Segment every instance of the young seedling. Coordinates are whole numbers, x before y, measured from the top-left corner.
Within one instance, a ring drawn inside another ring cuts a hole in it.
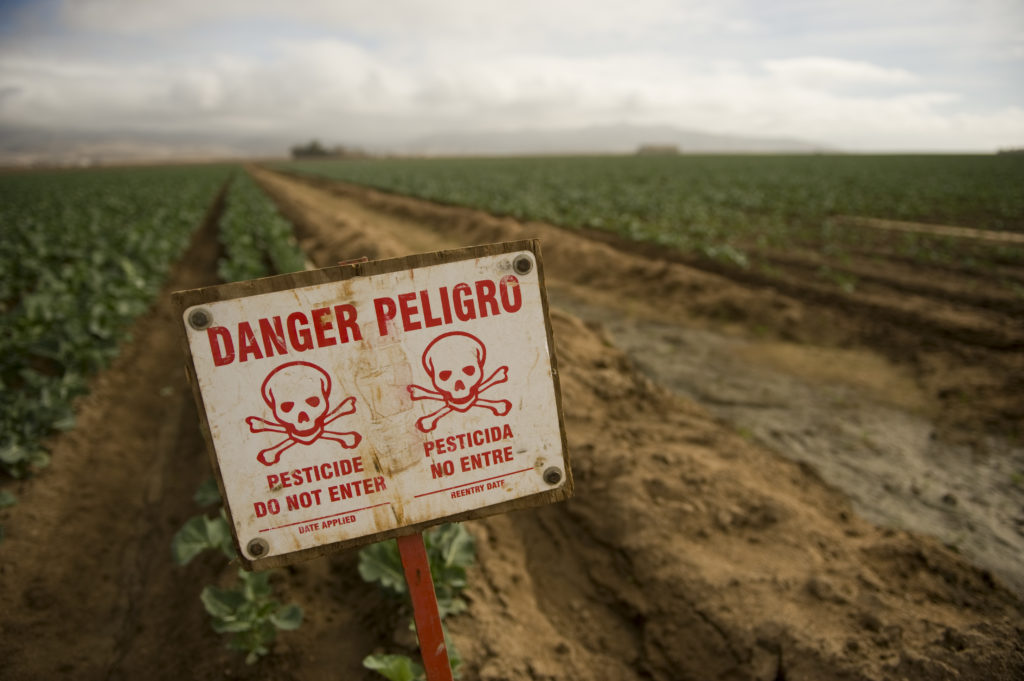
[[[228,648],[246,653],[246,664],[253,664],[262,656],[268,654],[279,630],[295,630],[302,624],[303,610],[295,604],[283,606],[271,597],[272,591],[269,581],[270,573],[257,573],[238,570],[239,583],[235,588],[223,589],[209,585],[203,589],[200,599],[212,620],[213,629],[218,633],[231,635]]]
[[[442,618],[465,611],[467,605],[460,595],[467,583],[465,569],[475,561],[475,543],[468,531],[460,524],[446,524],[422,533],[438,604],[438,611]],[[390,540],[368,546],[360,551],[359,570],[361,577],[368,582],[376,582],[386,594],[409,602],[409,593],[396,540]],[[363,659],[363,666],[380,674],[390,681],[421,681],[425,678],[423,668],[406,655],[384,654],[372,654]],[[444,637],[453,674],[458,679],[457,670],[462,661],[445,629]],[[415,628],[410,617],[410,630]]]
[[[239,581],[234,587],[222,588],[210,585],[203,589],[200,598],[211,619],[214,632],[231,635],[228,648],[246,653],[246,664],[253,664],[262,656],[268,654],[279,630],[294,630],[301,625],[304,611],[296,604],[283,606],[271,597],[270,573],[250,573],[239,569],[238,574]],[[190,518],[172,540],[172,554],[177,564],[184,565],[206,550],[221,551],[230,561],[236,558],[229,526],[222,506],[213,518],[203,514]],[[210,506],[222,502],[216,482],[211,478],[200,486],[193,498],[199,506]]]

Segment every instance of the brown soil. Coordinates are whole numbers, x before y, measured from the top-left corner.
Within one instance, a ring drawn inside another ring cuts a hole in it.
[[[1020,326],[995,307],[957,299],[949,308],[905,301],[908,291],[893,284],[890,305],[884,290],[799,292],[802,264],[731,279],[684,262],[559,230],[325,182],[305,182],[254,170],[297,228],[301,242],[318,266],[364,255],[372,258],[528,237],[542,238],[577,494],[570,502],[468,523],[478,542],[478,564],[470,570],[469,610],[449,622],[469,679],[1014,679],[1024,677],[1024,606],[1004,584],[1021,589],[1020,489],[1010,481],[1024,454],[996,432],[1019,418]],[[166,294],[135,329],[121,356],[80,403],[77,430],[52,440],[54,466],[15,488],[20,504],[0,513],[8,537],[0,547],[0,676],[13,679],[256,678],[294,679],[373,678],[359,663],[373,649],[396,651],[407,636],[394,606],[358,579],[353,552],[302,563],[275,578],[285,600],[301,603],[308,619],[300,630],[282,635],[274,655],[249,668],[210,629],[197,596],[203,584],[228,578],[233,569],[212,555],[179,569],[170,560],[169,539],[195,509],[190,495],[209,471],[184,375],[175,321]],[[210,223],[172,275],[167,291],[213,283],[217,250]],[[921,517],[932,534],[971,525],[957,552],[937,540],[904,529]],[[879,277],[928,282],[910,266]],[[981,280],[971,294],[1000,300]]]

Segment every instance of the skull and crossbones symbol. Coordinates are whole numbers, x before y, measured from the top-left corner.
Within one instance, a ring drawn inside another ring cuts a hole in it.
[[[497,415],[505,415],[511,410],[511,401],[483,399],[480,395],[493,386],[508,381],[508,366],[501,366],[485,379],[484,368],[486,357],[486,347],[478,338],[469,333],[457,331],[443,334],[434,339],[423,352],[422,363],[433,384],[434,390],[413,384],[407,387],[412,400],[431,400],[445,403],[439,409],[417,420],[416,425],[421,432],[434,431],[439,420],[453,412],[466,412],[475,407],[485,408]]]
[[[245,419],[252,433],[273,432],[286,434],[286,439],[273,446],[259,451],[257,458],[263,465],[270,466],[276,464],[284,451],[297,444],[309,445],[320,439],[332,440],[349,449],[356,447],[362,438],[359,433],[326,430],[326,426],[341,417],[355,412],[355,397],[348,397],[333,409],[329,409],[329,398],[331,390],[331,377],[325,370],[314,364],[303,361],[295,361],[281,365],[269,373],[263,382],[261,390],[263,399],[273,414],[274,420],[268,420],[255,416],[250,416]]]

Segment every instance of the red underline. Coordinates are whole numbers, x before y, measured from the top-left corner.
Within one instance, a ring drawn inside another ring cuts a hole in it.
[[[450,487],[425,493],[413,496],[414,498],[418,498],[452,490],[485,482],[506,477],[528,471],[533,470],[533,467],[523,469],[500,475]]]
[[[316,518],[312,518],[283,525],[260,530],[260,532],[265,532],[292,526],[325,519],[354,513],[379,507],[384,505],[388,505],[392,502],[385,502],[375,505],[328,515],[323,516]]]

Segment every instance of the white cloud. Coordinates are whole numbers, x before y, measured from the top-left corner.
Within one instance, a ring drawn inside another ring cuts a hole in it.
[[[688,33],[744,30],[749,24],[739,16],[735,0],[707,3],[694,0],[633,0],[627,3],[604,0],[520,0],[514,3],[489,3],[470,0],[390,0],[386,2],[338,2],[334,0],[218,0],[176,0],[172,3],[139,2],[135,0],[62,0],[60,14],[68,24],[78,29],[136,35],[157,34],[202,26],[212,22],[279,21],[304,24],[359,35],[370,35],[389,40],[450,39],[457,36],[479,45],[491,44],[498,37],[503,44],[534,44],[538,41],[567,36],[607,34],[621,40],[649,37],[652,30],[671,26]]]
[[[867,62],[823,57],[800,57],[798,58],[767,60],[762,63],[766,71],[783,82],[827,89],[836,86],[855,84],[884,85],[905,85],[914,83],[920,79],[904,69],[888,68]]]
[[[829,51],[829,31],[788,24],[787,6],[755,13],[740,2],[707,3],[637,0],[627,3],[525,1],[499,6],[456,0],[377,3],[176,0],[172,5],[121,0],[84,0],[63,4],[64,34],[0,45],[0,123],[9,125],[249,133],[282,136],[313,135],[345,143],[382,143],[434,131],[583,125],[622,122],[668,124],[727,133],[801,137],[829,145],[861,149],[989,149],[1024,142],[1024,93],[1009,97],[1013,83],[1003,83],[1003,103],[988,106],[920,66],[926,55],[989,50],[986,39],[996,35],[1005,58],[1007,29],[991,18],[971,25],[969,46],[951,43],[954,25],[940,22],[942,46],[928,47],[935,35],[916,34],[914,58],[895,59],[885,5],[816,4],[788,14],[823,13],[836,27],[843,50]],[[992,18],[1024,16],[1004,1],[983,5]],[[918,13],[901,6],[892,25],[907,26]],[[141,51],[138,42],[181,46],[181,50]],[[940,19],[960,5],[947,0],[933,12]],[[235,32],[221,43],[216,38],[226,25]]]

